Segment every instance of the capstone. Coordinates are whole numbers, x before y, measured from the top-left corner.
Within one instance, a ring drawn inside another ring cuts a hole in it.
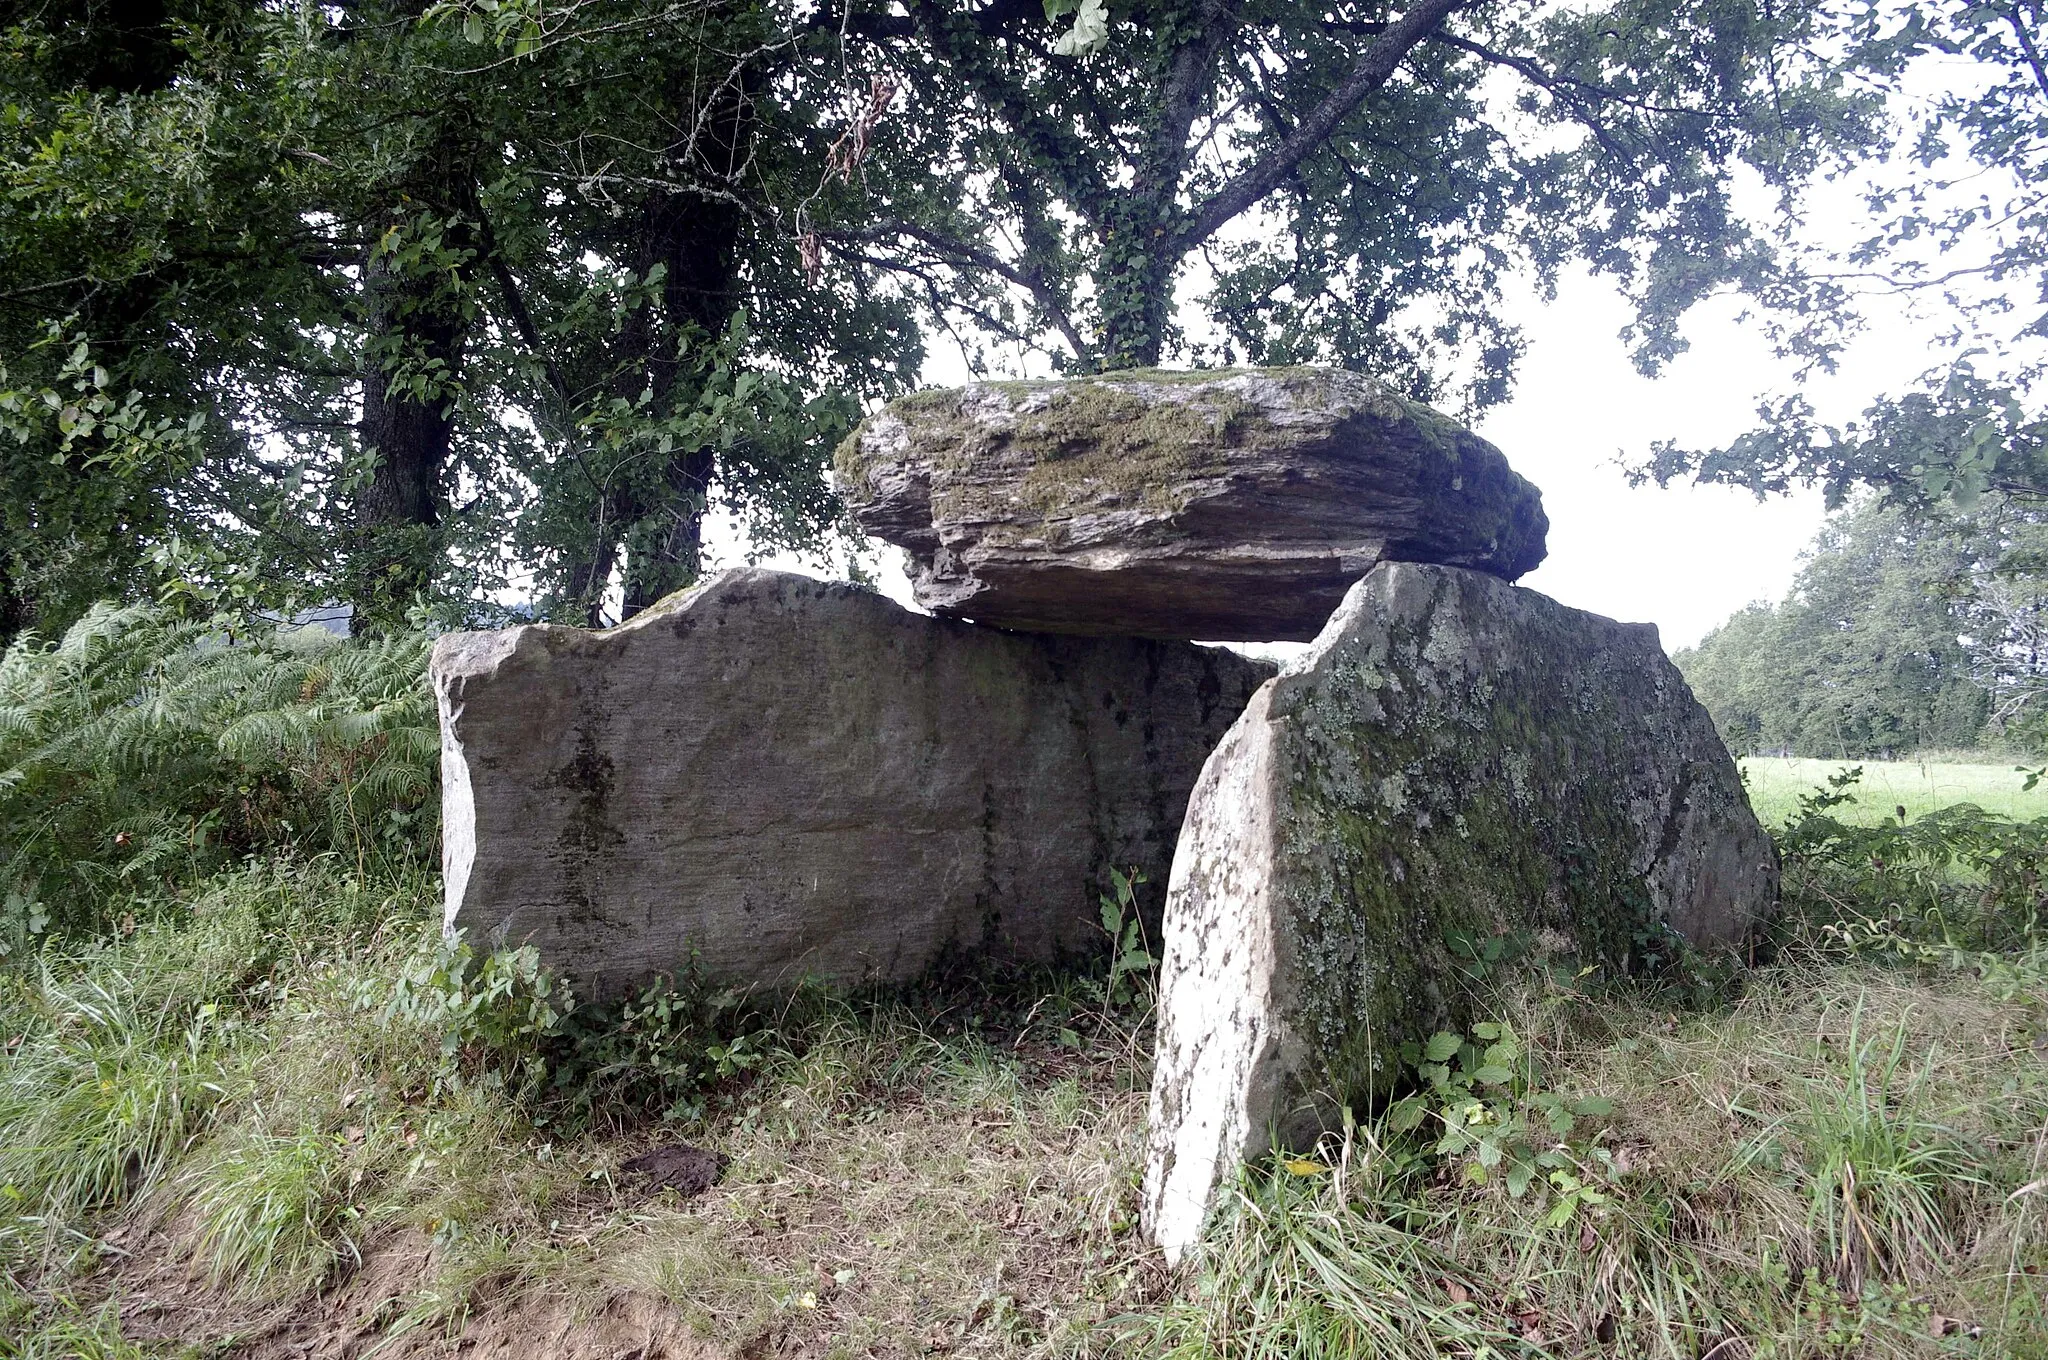
[[[1272,667],[1225,651],[1182,643],[1012,634],[914,614],[869,591],[771,571],[728,571],[607,631],[540,625],[440,638],[431,661],[443,735],[446,925],[483,944],[532,944],[585,995],[607,996],[695,961],[707,976],[748,984],[789,984],[807,975],[848,984],[910,980],[952,953],[1034,962],[1097,946],[1097,893],[1110,866],[1137,867],[1162,884],[1187,797],[1204,758]]]
[[[1473,985],[1456,951],[1499,939],[1534,955],[1562,955],[1617,975],[1640,971],[1649,952],[1669,956],[1673,935],[1706,950],[1736,947],[1776,902],[1776,854],[1749,806],[1733,761],[1649,626],[1615,623],[1471,570],[1390,562],[1355,585],[1313,646],[1261,689],[1208,760],[1190,801],[1169,883],[1143,1203],[1144,1228],[1174,1261],[1198,1244],[1218,1194],[1247,1159],[1272,1145],[1307,1147],[1341,1107],[1388,1094],[1401,1077],[1400,1045],[1468,1024]]]
[[[1449,563],[1515,579],[1543,560],[1547,522],[1537,490],[1511,470],[1500,451],[1462,426],[1362,374],[1301,368],[1184,373],[1141,371],[1062,381],[994,382],[914,394],[872,417],[843,444],[836,459],[837,482],[863,529],[908,551],[918,603],[942,615],[1018,629],[1176,638],[1306,640],[1314,637],[1352,584],[1382,559]]]

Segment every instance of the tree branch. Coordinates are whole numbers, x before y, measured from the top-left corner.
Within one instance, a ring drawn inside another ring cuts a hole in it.
[[[1238,20],[1238,6],[1230,0],[1209,0],[1201,6],[1199,30],[1173,50],[1158,106],[1158,120],[1148,138],[1130,188],[1130,196],[1161,220],[1171,211],[1182,178],[1194,152],[1189,139],[1200,104],[1214,86],[1210,78],[1216,52]]]
[[[873,242],[893,237],[907,237],[953,259],[945,261],[957,267],[962,264],[986,270],[1029,292],[1070,346],[1076,358],[1085,362],[1091,351],[1066,312],[1064,301],[1048,286],[1040,272],[1017,267],[982,248],[910,222],[890,221],[866,230],[821,231],[818,236],[825,241],[843,240]]]
[[[1294,169],[1329,138],[1337,126],[1392,77],[1406,55],[1449,15],[1469,0],[1420,0],[1357,57],[1345,79],[1263,159],[1236,176],[1198,207],[1175,241],[1181,253],[1195,247],[1284,182]]]
[[[1582,82],[1554,76],[1532,61],[1515,55],[1500,52],[1477,43],[1440,31],[1430,35],[1431,39],[1477,56],[1486,61],[1514,70],[1570,107],[1577,119],[1609,155],[1626,164],[1633,163],[1633,157],[1615,141],[1607,130],[1593,115],[1576,91],[1585,87]],[[1570,92],[1560,89],[1561,85],[1572,87]],[[1610,97],[1603,91],[1601,97]]]
[[[2017,11],[2018,7],[2015,5],[2007,11],[2006,15],[2017,36],[2020,47],[2030,66],[2044,95],[2048,95],[2048,69],[2044,69],[2043,59],[2029,29],[2022,21]]]

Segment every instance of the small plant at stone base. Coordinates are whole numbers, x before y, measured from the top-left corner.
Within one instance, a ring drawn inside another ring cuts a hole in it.
[[[400,1025],[438,1036],[438,1065],[427,1077],[431,1092],[436,1095],[470,1080],[520,1096],[538,1090],[548,1072],[547,1050],[576,1006],[572,996],[556,982],[531,945],[478,956],[465,941],[437,941],[403,961],[389,981],[371,975],[354,983],[350,998],[359,1009],[376,1011],[385,1026]]]
[[[1403,1045],[1403,1058],[1427,1088],[1399,1100],[1388,1110],[1388,1127],[1397,1134],[1417,1133],[1432,1119],[1442,1132],[1420,1157],[1440,1165],[1460,1165],[1459,1177],[1465,1184],[1484,1185],[1498,1176],[1511,1198],[1522,1199],[1540,1178],[1554,1201],[1545,1222],[1554,1228],[1570,1220],[1581,1208],[1604,1204],[1608,1196],[1588,1180],[1586,1163],[1602,1164],[1606,1153],[1579,1134],[1580,1120],[1610,1115],[1613,1104],[1601,1097],[1570,1098],[1541,1086],[1534,1056],[1510,1026],[1495,1021],[1473,1025],[1472,1037],[1441,1031],[1424,1043]]]
[[[676,975],[663,974],[618,1002],[578,1007],[551,1048],[555,1093],[578,1123],[603,1110],[614,1117],[621,1111],[645,1111],[671,1123],[701,1118],[714,1086],[753,1074],[780,1045],[782,1036],[769,1024],[745,989],[712,987],[694,962]]]
[[[1474,982],[1486,982],[1527,956],[1531,941],[1531,935],[1525,931],[1500,933],[1489,936],[1479,936],[1461,931],[1452,931],[1445,936],[1446,947],[1456,961],[1455,966]]]
[[[1135,890],[1149,879],[1135,866],[1127,872],[1111,867],[1112,892],[1099,894],[1099,924],[1109,943],[1109,966],[1106,976],[1099,981],[1089,980],[1084,984],[1091,1000],[1100,1008],[1097,1029],[1098,1038],[1116,1012],[1135,1012],[1140,1018],[1152,1008],[1157,962],[1146,939]],[[1078,1030],[1063,1026],[1058,1033],[1061,1044],[1077,1049],[1083,1046]]]
[[[1104,986],[1104,999],[1110,1006],[1127,1007],[1137,1004],[1148,991],[1157,963],[1145,938],[1135,896],[1135,887],[1149,880],[1135,867],[1128,874],[1111,868],[1114,896],[1103,894],[1099,897],[1101,926],[1111,943],[1110,971]]]

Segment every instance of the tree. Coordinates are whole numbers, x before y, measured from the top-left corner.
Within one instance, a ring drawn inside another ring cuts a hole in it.
[[[1969,747],[1986,738],[2034,751],[2048,744],[2048,656],[2043,649],[2043,606],[2048,602],[2040,554],[2048,543],[2048,517],[2026,504],[1989,496],[1970,514],[1911,512],[1866,493],[1823,527],[1788,598],[1778,605],[1753,604],[1675,658],[1731,747],[1739,752],[1783,751],[1810,756],[1852,758],[1939,747]]]
[[[1873,175],[1863,189],[1868,218],[1862,236],[1834,246],[1815,245],[1785,261],[1778,289],[1800,300],[1801,324],[1776,333],[1784,352],[1824,366],[1861,323],[1861,307],[1874,297],[1938,300],[1949,317],[1936,341],[1950,352],[1911,392],[1877,395],[1858,421],[1827,426],[1800,393],[1763,403],[1757,428],[1721,450],[1663,444],[1634,471],[1637,478],[1667,483],[1680,477],[1748,487],[1761,496],[1804,486],[1823,486],[1831,506],[1843,504],[1855,486],[1875,487],[1893,504],[1924,513],[1946,506],[1968,512],[1986,492],[2031,501],[2048,499],[2048,415],[2037,399],[2048,327],[2048,281],[2048,59],[2043,56],[2044,10],[2038,0],[1863,0],[1835,20],[1843,66],[1888,94],[1903,173]],[[1913,88],[1936,78],[1937,90],[1924,98]]]
[[[474,611],[509,581],[528,581],[548,607],[590,618],[618,567],[629,612],[695,575],[702,514],[716,497],[751,517],[762,541],[817,544],[841,518],[822,469],[866,396],[906,386],[922,354],[917,326],[898,288],[856,270],[820,287],[776,213],[819,181],[831,136],[788,75],[793,42],[761,11],[718,3],[595,3],[553,9],[361,2],[277,9],[195,1],[148,28],[154,75],[99,86],[67,15],[42,7],[14,14],[0,247],[1,411],[14,438],[6,464],[17,522],[0,626],[58,628],[95,596],[131,593],[159,577],[273,606],[342,594],[372,623],[394,622],[422,598]],[[101,46],[133,36],[106,19]]]
[[[174,546],[247,538],[265,518],[275,482],[244,428],[222,417],[237,387],[289,388],[286,371],[317,361],[317,331],[334,316],[335,297],[312,260],[318,244],[302,216],[295,163],[282,160],[271,120],[247,118],[230,80],[184,83],[195,62],[234,72],[248,67],[230,7],[198,1],[149,13],[97,3],[19,7],[6,30],[0,142],[7,192],[0,196],[0,366],[0,489],[0,632],[61,627],[98,597],[135,593],[152,579],[151,556]],[[172,22],[215,35],[204,44],[173,42]],[[288,534],[272,542],[279,557],[301,558]]]
[[[960,200],[906,204],[876,195],[824,202],[805,225],[828,255],[950,281],[932,307],[996,337],[1049,348],[1063,367],[1104,369],[1155,364],[1170,356],[1207,362],[1336,362],[1381,373],[1424,398],[1461,386],[1478,406],[1504,398],[1520,342],[1498,308],[1506,275],[1526,269],[1547,286],[1568,259],[1583,259],[1629,288],[1639,306],[1638,355],[1651,366],[1677,349],[1676,317],[1711,290],[1769,284],[1773,237],[1737,212],[1730,184],[1739,165],[1785,194],[1870,146],[1877,104],[1846,84],[1817,45],[1826,15],[1820,5],[1674,4],[1629,0],[1571,8],[1455,0],[1314,5],[1197,0],[998,0],[974,9],[910,0],[905,13],[831,12],[818,25],[845,35],[849,64],[906,91],[919,136],[949,128],[948,154],[968,169]],[[1213,344],[1176,326],[1177,288],[1205,274]]]

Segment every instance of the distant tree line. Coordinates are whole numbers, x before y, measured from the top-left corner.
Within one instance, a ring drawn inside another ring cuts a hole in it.
[[[1868,495],[1855,500],[1825,525],[1785,601],[1751,605],[1674,658],[1735,753],[1881,759],[1919,749],[1993,746],[2025,753],[2048,749],[2048,514],[2030,503],[1986,495],[1969,511],[1916,511]]]

